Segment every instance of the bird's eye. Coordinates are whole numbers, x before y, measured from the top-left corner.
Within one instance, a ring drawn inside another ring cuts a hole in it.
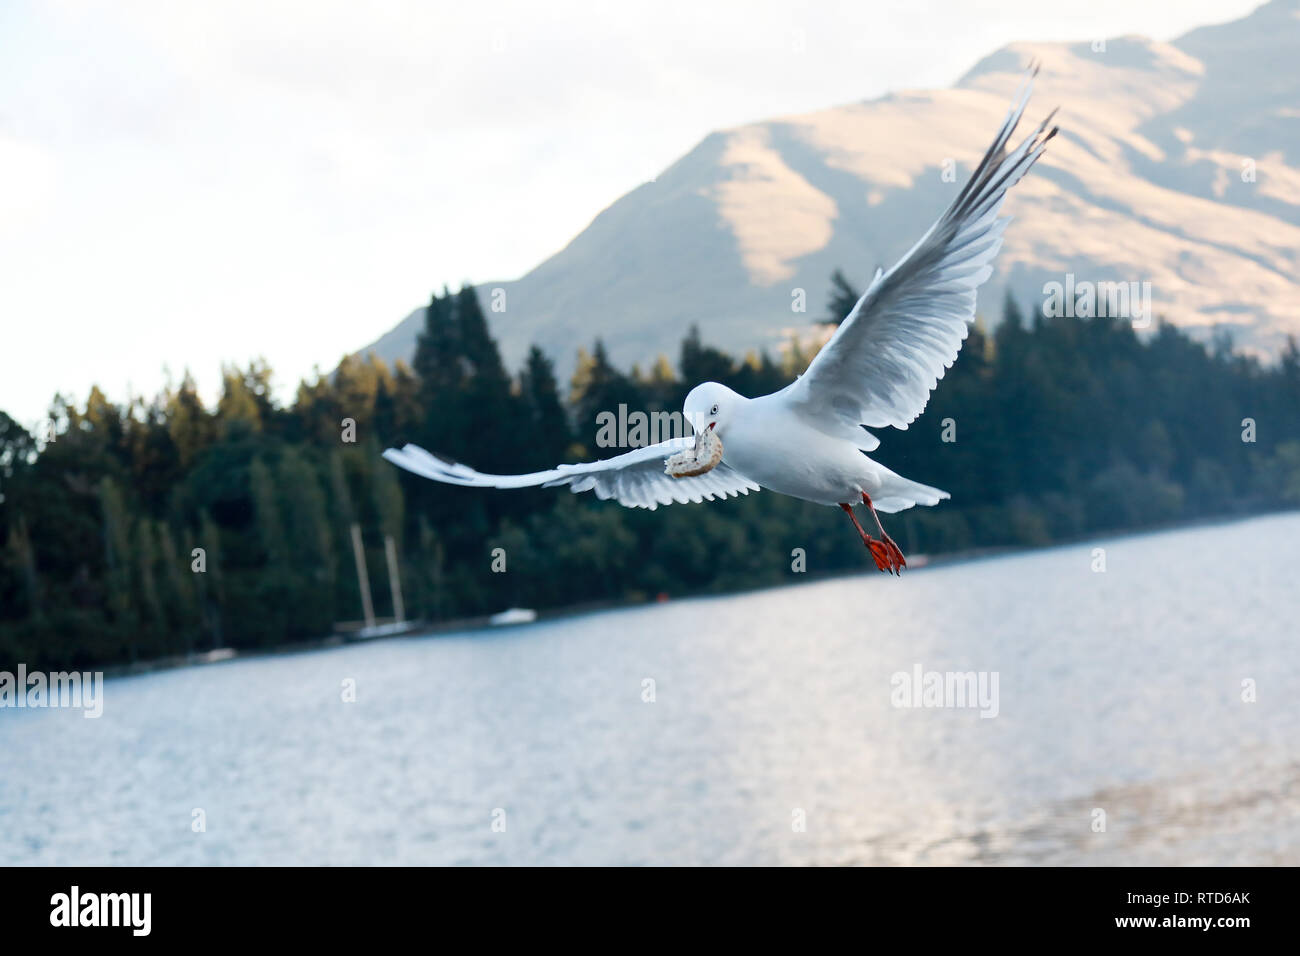
[[[715,403],[710,410],[710,416],[716,416],[719,411],[719,406]]]

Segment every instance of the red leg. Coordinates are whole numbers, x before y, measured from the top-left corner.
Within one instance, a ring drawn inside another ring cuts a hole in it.
[[[890,561],[891,569],[898,571],[907,566],[904,555],[893,540],[884,530],[878,514],[869,496],[864,492],[862,496],[863,501],[869,509],[876,523],[882,539],[890,554]]]
[[[877,568],[882,571],[894,572],[894,559],[885,543],[872,538],[862,527],[853,511],[852,506],[842,502],[840,506],[850,518],[872,556]]]

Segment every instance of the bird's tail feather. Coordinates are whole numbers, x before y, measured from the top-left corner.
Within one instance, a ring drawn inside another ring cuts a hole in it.
[[[948,492],[891,474],[885,481],[881,490],[871,499],[877,511],[884,513],[894,513],[905,510],[917,505],[932,506],[951,497]]]

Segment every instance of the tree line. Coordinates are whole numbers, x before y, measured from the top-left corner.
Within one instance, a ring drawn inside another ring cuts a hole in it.
[[[549,357],[534,346],[516,375],[505,368],[473,287],[433,295],[411,364],[348,356],[335,371],[300,383],[292,403],[277,403],[266,363],[225,367],[216,407],[206,407],[189,375],[152,398],[115,404],[94,387],[82,405],[58,395],[50,407],[47,435],[33,435],[0,411],[0,667],[86,667],[210,649],[268,647],[328,633],[336,622],[362,616],[348,529],[360,525],[377,614],[391,615],[383,539],[397,545],[407,614],[434,621],[490,613],[512,606],[552,607],[750,588],[817,574],[872,567],[860,542],[836,511],[769,493],[648,513],[550,488],[505,492],[444,486],[401,472],[380,458],[382,448],[411,441],[489,473],[532,471],[618,452],[596,446],[597,415],[619,409],[673,413],[695,383],[714,379],[750,396],[779,389],[805,368],[814,351],[793,340],[774,357],[764,350],[734,357],[688,334],[674,363],[662,355],[648,367],[615,368],[599,339],[579,353],[576,372],[563,389]],[[1222,334],[1206,346],[1166,323],[1142,338],[1118,318],[1025,317],[1009,298],[995,332],[978,324],[922,416],[905,431],[883,430],[875,457],[898,472],[952,492],[952,501],[885,519],[906,554],[1046,544],[1100,532],[1300,506],[1300,352],[1293,338],[1273,364],[1236,351]],[[838,272],[832,284],[831,315],[845,315],[857,293]]]

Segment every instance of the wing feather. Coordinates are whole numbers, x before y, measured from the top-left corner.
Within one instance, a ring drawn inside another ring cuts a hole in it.
[[[957,357],[975,314],[977,288],[992,275],[992,263],[1010,219],[998,217],[1007,192],[1030,169],[1058,128],[1048,128],[1055,111],[1012,152],[1006,149],[1027,105],[1037,67],[1032,67],[994,140],[958,196],[922,239],[887,273],[879,273],[804,374],[786,390],[787,400],[833,433],[861,441],[865,428],[892,426],[903,430],[922,413],[934,388]],[[879,442],[868,433],[868,450]]]
[[[723,462],[708,472],[694,477],[674,478],[664,473],[664,463],[668,457],[693,445],[694,438],[679,438],[634,450],[609,459],[586,463],[561,465],[546,471],[516,475],[496,475],[481,473],[462,464],[437,457],[419,446],[408,444],[400,449],[388,449],[382,454],[384,458],[410,472],[435,481],[466,487],[500,488],[549,487],[568,486],[573,493],[592,491],[602,500],[614,499],[624,506],[654,510],[663,505],[721,499],[760,490],[760,486]]]

